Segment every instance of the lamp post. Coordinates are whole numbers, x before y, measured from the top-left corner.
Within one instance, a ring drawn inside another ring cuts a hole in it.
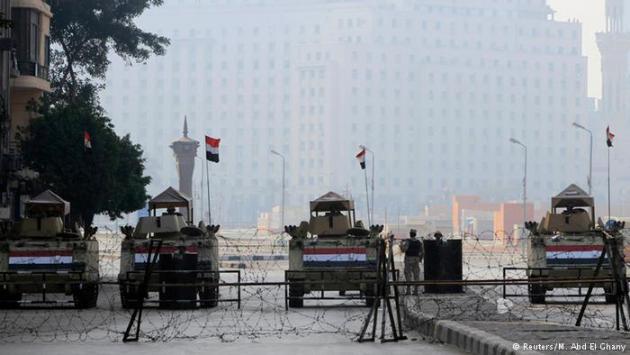
[[[285,219],[285,183],[286,165],[286,161],[284,155],[274,150],[271,150],[271,153],[278,156],[282,159],[282,193],[281,214],[281,231],[284,227]]]
[[[589,172],[587,184],[588,184],[588,191],[589,195],[592,195],[592,168],[593,146],[593,132],[582,125],[574,121],[573,125],[574,127],[585,131],[589,134],[590,142],[589,163]]]
[[[372,168],[371,175],[371,211],[368,211],[371,217],[371,220],[374,221],[374,191],[375,185],[374,181],[375,163],[374,152],[368,148],[364,145],[359,145],[359,149],[364,149],[371,154],[371,170]]]
[[[527,205],[526,206],[527,200],[527,146],[518,140],[513,138],[510,138],[510,142],[514,144],[519,145],[524,148],[524,166],[523,189],[523,228],[525,228],[525,224],[527,220],[527,209],[526,211]]]

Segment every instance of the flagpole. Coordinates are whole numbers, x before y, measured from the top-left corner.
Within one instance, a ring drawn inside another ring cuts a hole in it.
[[[610,148],[609,146],[607,151],[608,169],[608,221],[605,222],[607,223],[610,219],[611,221],[611,195],[610,170]]]
[[[370,150],[372,157],[371,166],[372,164],[371,183],[371,206],[372,210],[371,215],[372,220],[374,220],[373,210],[375,205],[374,204],[374,179],[375,165],[375,161],[374,152]]]
[[[204,208],[203,203],[203,196],[204,174],[203,167],[200,167],[201,172],[200,173],[201,177],[200,182],[200,189],[199,193],[200,199],[200,221],[204,221],[205,213],[203,209]]]
[[[370,181],[371,179],[371,212],[370,216],[374,221],[374,216],[373,214],[375,205],[374,202],[374,196],[375,196],[374,192],[375,184],[374,180],[375,174],[375,156],[374,151],[373,151],[364,145],[359,145],[359,148],[364,150],[370,153],[372,158],[371,163],[370,161],[372,171]]]
[[[370,228],[372,224],[371,225],[370,206],[369,193],[368,184],[367,169],[363,169],[364,173],[365,180],[366,198],[367,209],[368,223],[368,229]]]
[[[209,165],[207,158],[206,160],[206,184],[208,188],[208,225],[212,226],[212,208],[210,204],[210,163]]]

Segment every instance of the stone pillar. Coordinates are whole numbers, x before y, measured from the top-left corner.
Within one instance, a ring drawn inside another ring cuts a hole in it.
[[[185,117],[183,132],[183,136],[172,143],[170,147],[174,152],[179,180],[179,191],[192,199],[192,184],[195,160],[200,143],[199,142],[188,137],[188,129],[187,120]],[[193,220],[187,216],[185,210],[179,210],[187,219]]]

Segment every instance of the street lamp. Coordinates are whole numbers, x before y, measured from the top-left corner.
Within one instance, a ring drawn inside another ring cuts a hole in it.
[[[527,200],[527,146],[518,140],[513,138],[510,138],[510,142],[514,144],[519,145],[524,148],[524,167],[523,190],[523,228],[525,228],[525,224],[527,220],[527,204],[526,206]]]
[[[585,131],[589,134],[590,140],[589,166],[588,185],[588,191],[589,195],[592,195],[592,168],[593,146],[593,132],[582,125],[574,121],[573,125],[574,127]]]
[[[368,148],[364,145],[359,145],[359,149],[364,149],[371,154],[371,170],[372,168],[371,177],[371,211],[367,211],[370,215],[372,221],[374,221],[374,190],[375,184],[374,186],[374,181],[375,163],[374,152]]]
[[[282,160],[282,194],[281,215],[281,231],[284,227],[285,219],[285,185],[286,163],[285,156],[275,150],[271,150],[270,152],[275,155],[279,156]]]

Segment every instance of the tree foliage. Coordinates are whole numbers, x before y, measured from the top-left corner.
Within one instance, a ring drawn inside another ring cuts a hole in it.
[[[85,226],[91,225],[95,214],[106,213],[112,218],[120,218],[122,214],[135,211],[143,207],[147,198],[145,187],[150,183],[150,178],[143,175],[144,167],[143,151],[139,145],[133,144],[128,136],[118,137],[114,131],[113,126],[96,102],[93,86],[84,86],[78,92],[78,100],[67,103],[57,101],[53,106],[46,99],[38,108],[40,114],[21,135],[21,148],[26,165],[39,172],[41,183],[71,202],[72,210],[72,219]],[[85,149],[83,142],[84,131],[88,131],[92,138],[92,149]]]
[[[108,56],[112,51],[128,62],[144,62],[153,54],[162,55],[169,42],[167,38],[141,30],[133,21],[145,11],[153,6],[161,6],[164,0],[51,0],[50,2],[54,15],[51,27],[53,85],[73,97],[83,77],[88,76],[94,79],[103,79],[110,63]]]
[[[71,203],[73,220],[87,227],[91,225],[96,214],[106,213],[113,219],[144,207],[147,197],[146,188],[151,178],[144,176],[145,161],[141,147],[133,143],[129,136],[117,137],[110,119],[106,117],[98,101],[99,81],[104,79],[110,62],[107,55],[115,53],[129,63],[146,61],[152,54],[162,55],[169,42],[166,38],[141,30],[134,22],[146,9],[163,4],[163,0],[50,0],[53,16],[51,27],[52,60],[50,69],[53,92],[45,95],[40,102],[33,104],[31,109],[36,112],[38,117],[31,121],[31,125],[19,134],[19,140],[25,165],[39,172],[39,183],[56,192]],[[84,130],[92,136],[92,150],[86,150],[83,146]]]

